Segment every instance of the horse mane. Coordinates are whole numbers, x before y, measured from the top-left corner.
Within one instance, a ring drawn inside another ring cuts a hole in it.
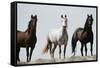
[[[31,27],[31,21],[29,21],[28,27],[25,32],[27,32],[28,30],[28,33]]]
[[[30,20],[28,26],[28,27],[25,32],[26,32],[30,33],[32,30],[32,34],[36,34],[36,21],[37,23],[36,19],[34,23],[33,21],[34,24],[34,26],[32,26],[33,24],[32,24],[32,20]]]
[[[84,31],[88,31],[92,30],[92,26],[90,27],[88,27],[88,19],[87,17],[84,27]]]
[[[36,30],[37,22],[36,24],[37,20],[35,20],[34,25],[34,27],[33,25],[31,32],[32,30],[32,35],[36,35]],[[30,27],[31,27],[31,26],[30,25]]]

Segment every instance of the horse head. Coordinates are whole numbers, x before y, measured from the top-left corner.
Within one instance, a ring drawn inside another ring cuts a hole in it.
[[[84,30],[87,31],[92,29],[93,20],[92,13],[91,15],[87,15],[86,24],[85,22]]]
[[[65,16],[61,15],[61,18],[62,26],[66,28],[67,26],[67,22],[68,20],[66,14]]]
[[[31,15],[31,19],[29,25],[30,23],[30,26],[34,27],[37,21],[37,15],[33,16],[34,15]]]
[[[29,33],[35,31],[34,34],[36,32],[36,28],[37,20],[37,15],[33,16],[34,15],[31,15],[31,19],[30,19],[28,27],[28,31]]]
[[[91,26],[92,28],[93,20],[92,13],[91,15],[87,15],[87,17],[86,26],[90,28]]]

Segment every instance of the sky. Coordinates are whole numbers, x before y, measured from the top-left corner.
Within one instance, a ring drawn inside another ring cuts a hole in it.
[[[29,21],[30,21],[31,17],[31,15],[37,15],[37,19],[38,19],[37,23],[36,32],[37,37],[37,41],[34,51],[33,49],[32,57],[32,61],[36,60],[37,59],[42,58],[49,59],[50,57],[49,53],[45,54],[42,53],[43,50],[47,41],[47,36],[48,32],[52,29],[58,28],[58,30],[61,26],[62,28],[61,15],[65,15],[66,14],[68,19],[68,23],[67,21],[68,27],[66,29],[68,33],[68,42],[66,50],[66,57],[68,57],[72,56],[71,42],[72,36],[74,32],[77,28],[82,27],[83,29],[87,16],[87,14],[92,14],[94,22],[93,20],[93,23],[92,28],[94,36],[93,47],[93,54],[96,55],[96,8],[81,7],[69,6],[59,6],[47,5],[31,4],[23,4],[19,3],[18,5],[17,3],[17,30],[23,31],[23,32],[27,29]],[[20,55],[20,60],[22,61],[26,61],[26,50],[25,48],[21,48]],[[81,55],[80,51],[80,47],[81,45],[79,41],[77,44],[76,51],[76,55],[79,56]],[[57,49],[55,51],[55,58],[59,58],[58,53],[59,55],[59,49],[57,46]],[[88,50],[88,56],[90,56],[90,44],[87,44]],[[62,59],[63,57],[63,45],[62,47]]]

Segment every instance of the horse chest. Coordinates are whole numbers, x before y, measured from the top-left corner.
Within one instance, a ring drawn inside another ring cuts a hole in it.
[[[67,43],[68,37],[66,33],[63,35],[62,36],[59,40],[58,42],[60,45],[65,44],[66,41]]]
[[[91,33],[89,32],[85,32],[81,33],[81,41],[85,43],[89,42],[91,39]]]

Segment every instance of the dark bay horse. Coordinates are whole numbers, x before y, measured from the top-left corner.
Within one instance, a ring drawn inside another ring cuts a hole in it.
[[[36,41],[37,43],[36,31],[37,17],[37,15],[33,16],[34,15],[31,15],[31,19],[30,19],[28,27],[26,31],[25,32],[17,31],[17,39],[16,52],[16,58],[19,62],[20,61],[19,54],[21,46],[22,47],[26,48],[27,56],[27,61],[28,63],[31,59],[32,54],[33,50],[35,47]],[[30,50],[30,54],[29,52],[29,48],[31,48]]]
[[[87,56],[87,48],[86,44],[89,42],[90,42],[90,46],[91,56],[93,55],[93,33],[92,28],[93,20],[92,13],[91,15],[87,15],[87,18],[85,23],[84,28],[78,28],[74,33],[72,37],[72,54],[73,52],[75,56],[75,50],[78,39],[81,43],[81,54],[83,57],[83,48],[85,45],[85,56]]]

